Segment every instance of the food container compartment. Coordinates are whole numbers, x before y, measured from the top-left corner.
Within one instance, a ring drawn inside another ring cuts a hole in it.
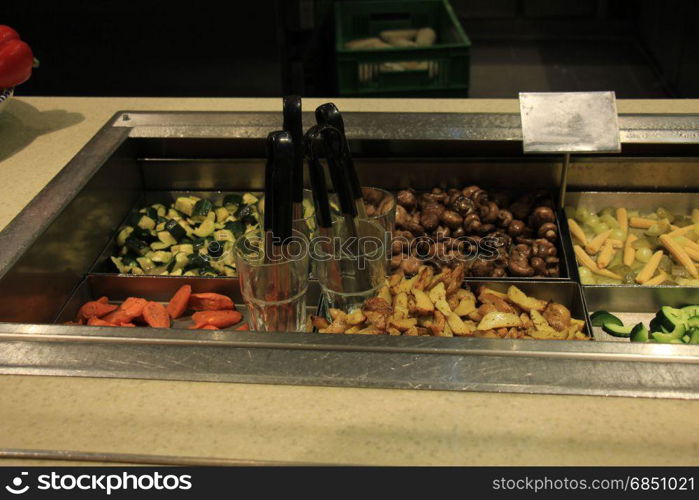
[[[555,245],[559,262],[559,276],[534,276],[530,277],[516,276],[511,274],[503,277],[479,276],[471,276],[474,278],[485,278],[495,280],[558,280],[563,280],[570,279],[573,272],[571,268],[574,261],[571,257],[573,253],[572,245],[567,237],[568,232],[564,211],[559,209],[554,209],[556,230],[558,235]],[[489,183],[484,182],[480,182],[475,184],[477,185],[492,195],[495,193],[506,193],[510,198],[510,202],[515,201],[519,195],[525,194],[525,192],[514,190],[511,185],[504,187],[501,185],[494,189],[490,188]],[[409,229],[398,224],[396,226],[396,235]],[[450,184],[442,190],[447,191],[450,187],[457,186],[468,186],[469,182],[464,184]],[[415,194],[418,198],[424,193],[429,193],[429,191],[420,190],[416,190]],[[556,199],[555,193],[548,193],[550,202]],[[510,205],[500,205],[498,209],[502,210]],[[504,227],[496,230],[507,231]],[[538,238],[535,234],[531,239],[536,239]],[[516,243],[513,238],[512,245],[513,247]],[[440,226],[445,225],[440,221]],[[477,206],[475,212],[479,212]],[[399,191],[393,191],[397,194]]]
[[[617,286],[589,286],[584,288],[584,294],[589,314],[602,310],[609,312],[623,321],[624,325],[632,325],[642,322],[647,326],[662,306],[679,307],[690,305],[699,304],[699,288],[689,287],[639,287]],[[630,342],[627,338],[617,337],[604,332],[601,327],[591,327],[595,340],[621,342]]]
[[[699,193],[669,192],[571,192],[567,194],[565,203],[566,207],[584,207],[596,212],[600,211],[607,207],[616,208],[624,207],[630,210],[638,210],[642,213],[647,212],[654,212],[657,208],[662,207],[673,213],[678,213],[690,215],[693,209],[699,208]],[[567,223],[567,218],[563,216],[565,220],[561,223],[565,229],[565,239],[569,243],[571,253],[570,262],[571,277],[580,282],[577,262],[572,251],[573,239]],[[607,287],[637,288],[643,286],[636,284],[622,284],[616,285],[588,284],[584,286],[586,294],[588,288],[600,286]],[[673,259],[673,264],[680,265]]]
[[[213,191],[144,191],[141,195],[138,200],[123,218],[121,223],[117,226],[110,239],[92,266],[89,272],[96,273],[120,274],[111,260],[111,256],[116,256],[119,249],[116,241],[120,228],[126,225],[131,214],[146,206],[160,203],[168,207],[180,196],[194,196],[211,201],[214,203],[219,202],[225,196],[231,194],[237,194],[242,195],[246,193],[252,194],[259,198],[263,193],[249,191],[243,192],[229,191],[225,192]],[[131,273],[123,273],[126,275],[131,275]]]
[[[175,277],[163,276],[138,276],[95,274],[89,274],[80,283],[54,321],[58,325],[74,320],[79,308],[86,302],[104,296],[109,297],[111,303],[118,303],[130,296],[141,297],[166,304],[177,290],[183,285],[190,284],[194,293],[214,292],[228,296],[234,301],[237,310],[243,314],[243,322],[247,322],[247,308],[242,298],[238,278]],[[307,298],[308,315],[317,313],[319,300],[319,288],[316,283],[310,283]],[[187,328],[192,324],[190,317],[186,316],[173,322],[172,328]],[[225,329],[233,330],[244,323]]]
[[[510,285],[514,285],[527,295],[542,300],[552,301],[562,304],[570,310],[572,318],[586,321],[583,330],[593,340],[598,340],[591,337],[592,328],[590,324],[582,288],[579,284],[572,281],[552,280],[544,281],[501,279],[485,279],[469,278],[465,280],[464,287],[469,287],[474,292],[480,286],[486,286],[498,292],[505,293]],[[318,310],[319,315],[327,317],[327,305],[321,294]],[[442,341],[449,342],[453,338],[439,337]],[[411,338],[416,339],[425,337],[405,337],[401,338]],[[544,339],[534,339],[535,343]],[[462,339],[467,337],[452,337]],[[577,340],[573,342],[582,342]]]

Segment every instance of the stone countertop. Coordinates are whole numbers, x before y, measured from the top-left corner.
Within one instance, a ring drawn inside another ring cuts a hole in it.
[[[142,457],[175,456],[207,461],[225,460],[394,465],[635,465],[699,464],[699,402],[675,400],[343,388],[27,376],[0,376],[0,449],[53,450],[134,455],[131,461],[147,460]],[[31,98],[13,98],[0,116],[0,200],[0,228],[5,226],[118,110],[270,111],[280,109],[280,99]],[[332,99],[344,111],[518,112],[517,100]],[[617,101],[620,113],[699,113],[699,100]],[[0,459],[0,465],[14,463],[47,465],[55,462]],[[328,99],[305,99],[307,110]]]

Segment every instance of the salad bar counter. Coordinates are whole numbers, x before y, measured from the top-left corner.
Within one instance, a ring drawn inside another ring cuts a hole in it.
[[[119,112],[0,235],[0,373],[480,391],[699,398],[699,116],[619,115],[622,152],[591,157],[573,156],[565,176],[562,157],[524,155],[518,114],[345,113],[346,132],[360,184],[392,192],[397,201],[386,283],[354,313],[346,314],[326,302],[320,281],[312,274],[305,295],[307,332],[255,332],[242,294],[233,246],[242,235],[260,229],[265,211],[266,134],[281,127],[280,113],[171,113]],[[487,258],[470,256],[460,237],[483,241],[494,235],[500,243]],[[303,218],[313,215],[313,202],[303,201]],[[304,125],[311,126],[313,115],[303,114]],[[565,187],[565,207],[558,199]]]

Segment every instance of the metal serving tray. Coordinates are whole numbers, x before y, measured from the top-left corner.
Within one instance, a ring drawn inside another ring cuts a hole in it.
[[[598,212],[608,207],[616,208],[625,207],[632,210],[653,211],[660,207],[666,208],[672,212],[691,214],[692,209],[699,208],[699,192],[610,192],[592,191],[594,192],[571,192],[566,195],[566,205],[577,208],[585,207]],[[574,253],[571,257],[571,276],[579,282],[578,264],[577,266]],[[612,285],[611,288],[621,289],[636,288],[645,288],[640,285],[634,284],[632,285]],[[565,220],[566,241],[570,243],[570,251],[572,251],[572,236]],[[609,287],[606,285],[584,285],[585,290],[597,287]]]
[[[610,312],[621,319],[625,325],[643,322],[647,326],[662,306],[679,307],[690,305],[699,304],[699,288],[679,287],[627,287],[621,291],[619,286],[599,286],[585,287],[585,295],[590,313],[600,310],[605,310]],[[626,339],[612,336],[603,331],[601,327],[592,327],[596,339],[607,341],[630,342]],[[690,349],[695,346],[686,346]]]
[[[0,235],[0,373],[173,379],[236,382],[544,393],[699,398],[699,350],[690,346],[635,345],[613,342],[596,342],[334,335],[245,332],[193,332],[185,329],[91,328],[50,323],[69,318],[82,298],[104,293],[115,299],[146,287],[156,297],[164,297],[184,281],[175,277],[152,278],[91,274],[119,224],[145,193],[179,191],[260,191],[263,186],[265,136],[282,125],[279,113],[155,113],[123,112],[117,114]],[[410,186],[418,190],[474,183],[492,189],[522,186],[559,192],[562,161],[554,157],[525,157],[521,150],[521,134],[518,115],[348,113],[344,116],[361,183],[395,190]],[[631,190],[661,186],[668,191],[682,192],[699,190],[699,177],[691,174],[699,148],[699,117],[620,116],[623,153],[593,159],[573,157],[568,184],[576,189],[612,189],[627,178]],[[530,281],[522,287],[549,287],[557,293],[580,288],[575,283],[560,280],[550,283]],[[225,278],[199,278],[212,287],[234,286]],[[313,114],[305,113],[305,126],[312,124]],[[652,173],[647,177],[630,174],[642,171]]]

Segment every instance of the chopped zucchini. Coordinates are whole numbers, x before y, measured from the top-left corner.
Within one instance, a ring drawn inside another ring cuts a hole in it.
[[[172,258],[172,254],[170,252],[162,251],[155,251],[152,256],[151,259],[154,263],[165,264],[169,263]]]
[[[147,230],[152,230],[155,228],[156,224],[155,220],[147,215],[143,215],[140,219],[137,225],[142,229]]]
[[[230,214],[228,210],[224,207],[220,207],[215,209],[216,218],[216,222],[222,223],[223,222],[228,218]]]
[[[119,273],[125,274],[129,272],[131,268],[131,266],[126,266],[122,263],[121,258],[111,256],[111,260],[117,268]]]
[[[156,241],[150,244],[150,248],[155,251],[160,251],[170,247],[170,244],[160,241]]]
[[[194,249],[192,244],[182,244],[174,246],[171,249],[172,252],[182,253],[182,252],[188,255],[194,253]]]
[[[134,228],[130,226],[125,226],[118,233],[116,241],[117,245],[121,247],[125,245],[126,238],[130,236],[133,232]]]
[[[235,213],[235,218],[240,221],[247,225],[248,224],[254,224],[258,221],[256,221],[254,208],[250,205],[242,205]]]
[[[242,202],[243,204],[243,199],[242,195],[233,193],[235,194],[230,194],[225,196],[223,200],[223,206],[228,207],[235,206],[239,206]]]
[[[230,230],[224,229],[220,229],[222,230],[215,231],[214,234],[214,239],[217,241],[234,241],[235,239],[233,234]]]
[[[156,209],[151,206],[152,207],[147,207],[141,211],[144,213],[150,218],[155,221],[157,218],[158,214]]]
[[[164,226],[164,230],[168,231],[176,241],[181,240],[187,233],[184,227],[177,221],[173,219],[166,222]]]
[[[204,199],[199,199],[196,203],[191,214],[191,217],[196,218],[204,218],[212,211],[213,207],[212,203],[208,200]]]
[[[224,226],[225,229],[231,231],[235,239],[239,238],[239,237],[245,233],[246,227],[244,223],[240,221],[228,221]]]
[[[145,255],[149,250],[148,244],[144,241],[140,239],[136,238],[132,236],[128,236],[125,241],[125,246],[130,250],[139,255]]]
[[[179,211],[191,217],[198,199],[193,197],[178,197],[175,202],[174,208]]]
[[[198,228],[194,229],[193,233],[197,236],[203,238],[209,236],[213,233],[214,229],[214,223],[211,219],[206,219]]]
[[[168,274],[171,276],[182,276],[183,271],[181,270],[183,269],[175,269]]]
[[[157,233],[158,239],[169,246],[178,244],[177,243],[177,241],[169,231],[162,231]]]
[[[165,205],[158,203],[151,206],[156,210],[156,211],[159,218],[165,217],[165,216],[167,212],[167,207],[165,207]]]
[[[150,271],[154,266],[153,262],[150,258],[146,257],[140,257],[136,259],[138,263],[138,264],[143,271]]]
[[[250,193],[244,193],[242,197],[242,202],[246,204],[247,205],[253,205],[258,202],[258,198],[257,197]]]

